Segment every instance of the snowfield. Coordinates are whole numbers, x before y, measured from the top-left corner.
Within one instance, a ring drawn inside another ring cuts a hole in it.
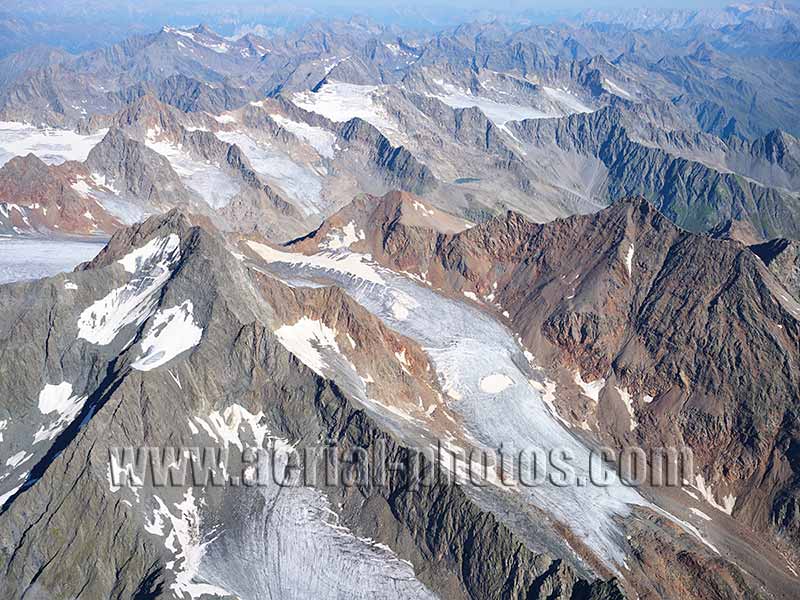
[[[319,175],[309,167],[297,163],[281,152],[276,150],[266,143],[262,143],[245,134],[236,132],[218,132],[217,137],[225,142],[236,145],[245,153],[253,168],[267,183],[279,187],[297,207],[301,209],[307,215],[319,212],[324,208],[322,196],[322,181]]]
[[[375,127],[395,145],[402,144],[403,137],[397,125],[383,106],[378,102],[381,92],[380,86],[361,85],[328,81],[316,92],[306,91],[295,93],[292,98],[294,103],[305,110],[317,113],[335,122],[346,122],[353,118],[359,118],[369,123]]]
[[[78,337],[98,345],[106,345],[112,342],[121,329],[133,323],[140,324],[152,315],[158,300],[157,293],[172,274],[172,270],[180,258],[179,237],[173,233],[168,236],[154,239],[141,248],[134,250],[118,261],[129,272],[133,272],[131,280],[123,286],[112,290],[104,297],[96,301],[82,312],[78,320]]]
[[[32,153],[48,164],[60,164],[69,160],[84,161],[93,147],[102,140],[108,130],[104,129],[90,135],[82,135],[70,130],[46,128],[38,128],[26,123],[8,122],[0,122],[0,167],[16,156],[23,156]]]

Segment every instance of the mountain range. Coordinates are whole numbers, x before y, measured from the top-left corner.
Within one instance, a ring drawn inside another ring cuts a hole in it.
[[[32,46],[0,57],[0,282],[0,366],[0,598],[264,598],[791,599],[800,590],[800,240],[799,11],[776,2],[709,10],[592,11],[546,24],[496,17],[433,30],[354,18],[223,36],[207,25],[163,28],[75,54],[59,47]],[[555,469],[576,479],[524,484],[522,459],[506,472],[507,456],[533,449],[564,452]],[[676,449],[691,467],[665,486],[664,449]],[[623,456],[637,448],[652,477],[642,482]],[[274,480],[299,472],[327,474],[293,486]],[[252,454],[268,449],[269,464],[253,464]],[[489,456],[475,474],[474,455]]]

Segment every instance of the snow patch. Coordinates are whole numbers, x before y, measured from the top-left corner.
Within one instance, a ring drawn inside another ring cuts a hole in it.
[[[218,123],[225,124],[236,123],[237,121],[236,117],[232,115],[228,114],[224,114],[220,115],[211,115]]]
[[[321,322],[305,316],[292,325],[285,325],[277,329],[275,333],[282,345],[316,373],[322,377],[326,365],[319,350],[325,347],[340,352],[336,339],[336,332]]]
[[[173,253],[178,249],[180,242],[179,237],[175,234],[171,234],[166,237],[155,238],[151,240],[143,246],[132,251],[118,261],[128,273],[134,273],[143,265],[149,261],[164,253],[168,254]]]
[[[25,451],[21,451],[11,456],[6,460],[5,465],[10,467],[15,468],[30,459],[34,455],[31,453],[26,453]]]
[[[605,388],[606,381],[603,377],[592,382],[587,382],[583,380],[580,372],[577,369],[574,373],[574,381],[581,389],[583,394],[591,399],[598,404],[600,392]]]
[[[192,300],[186,300],[181,305],[168,309],[159,311],[154,315],[153,320],[141,344],[144,354],[133,363],[132,368],[142,371],[148,371],[165,364],[183,352],[197,345],[200,341],[203,331],[194,321]]]
[[[71,188],[84,198],[89,198],[92,190],[85,180],[80,176],[77,181],[71,184]]]
[[[630,418],[629,425],[629,430],[632,431],[638,426],[638,422],[637,422],[631,394],[626,389],[615,386],[616,390],[626,407]]]
[[[322,248],[329,250],[335,250],[343,248],[348,248],[353,244],[366,238],[363,229],[356,230],[355,224],[351,221],[341,229],[333,229],[329,231],[325,239],[318,245]]]
[[[66,381],[56,385],[46,384],[38,396],[38,408],[43,415],[49,415],[56,412],[57,418],[48,425],[42,426],[34,435],[34,444],[47,440],[52,440],[70,424],[74,421],[84,406],[87,396],[81,396],[73,395],[73,389],[71,384]]]
[[[701,511],[698,509],[691,507],[689,511],[699,517],[707,521],[711,521],[713,519],[705,513]]]
[[[722,504],[718,503],[715,497],[710,484],[706,484],[704,478],[701,474],[697,474],[695,480],[695,488],[710,505],[719,510],[729,515],[731,515],[735,505],[736,497],[730,494],[727,495],[722,498]]]
[[[632,276],[632,271],[633,263],[632,263],[634,255],[634,245],[632,242],[628,250],[625,258],[625,262],[629,276]]]
[[[13,496],[22,488],[22,484],[18,486],[1,495],[0,496],[0,508],[4,507],[7,501]]]

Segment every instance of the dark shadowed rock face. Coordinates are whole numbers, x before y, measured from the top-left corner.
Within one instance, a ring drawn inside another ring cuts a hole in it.
[[[791,240],[777,239],[761,244],[750,246],[751,250],[762,259],[770,270],[786,288],[790,292],[794,295],[795,299],[800,300],[800,243]]]
[[[378,171],[389,187],[419,194],[425,194],[436,187],[437,181],[429,169],[418,161],[409,151],[401,146],[396,147],[373,126],[359,118],[355,118],[342,125],[339,133],[345,141],[364,146],[369,161]]]
[[[191,225],[178,211],[117,232],[98,257],[71,273],[35,282],[1,286],[0,369],[2,440],[0,444],[0,567],[4,574],[3,597],[169,598],[203,594],[244,598],[285,597],[299,589],[313,597],[390,598],[497,598],[622,599],[616,582],[586,581],[560,560],[533,552],[495,517],[479,508],[457,485],[445,482],[421,493],[401,474],[394,474],[386,486],[303,488],[158,486],[154,473],[146,473],[139,487],[115,486],[111,473],[130,464],[110,462],[110,447],[225,446],[233,453],[265,443],[315,447],[321,442],[338,442],[344,449],[382,444],[388,461],[412,453],[350,398],[346,389],[314,372],[286,350],[285,328],[310,321],[320,332],[331,331],[345,361],[368,367],[402,398],[433,397],[436,386],[420,347],[391,331],[338,289],[295,289],[245,266],[217,235]],[[407,350],[403,369],[394,354],[399,346]]]

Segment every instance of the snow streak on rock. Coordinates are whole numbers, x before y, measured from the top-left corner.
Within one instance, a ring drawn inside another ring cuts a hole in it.
[[[173,269],[180,258],[179,237],[173,233],[168,236],[155,239],[139,249],[133,251],[119,261],[128,272],[133,272],[133,276],[127,284],[114,290],[85,309],[78,318],[78,338],[84,339],[93,344],[106,345],[112,342],[121,329],[132,324],[142,324],[153,312],[157,302],[157,293],[170,277]]]

